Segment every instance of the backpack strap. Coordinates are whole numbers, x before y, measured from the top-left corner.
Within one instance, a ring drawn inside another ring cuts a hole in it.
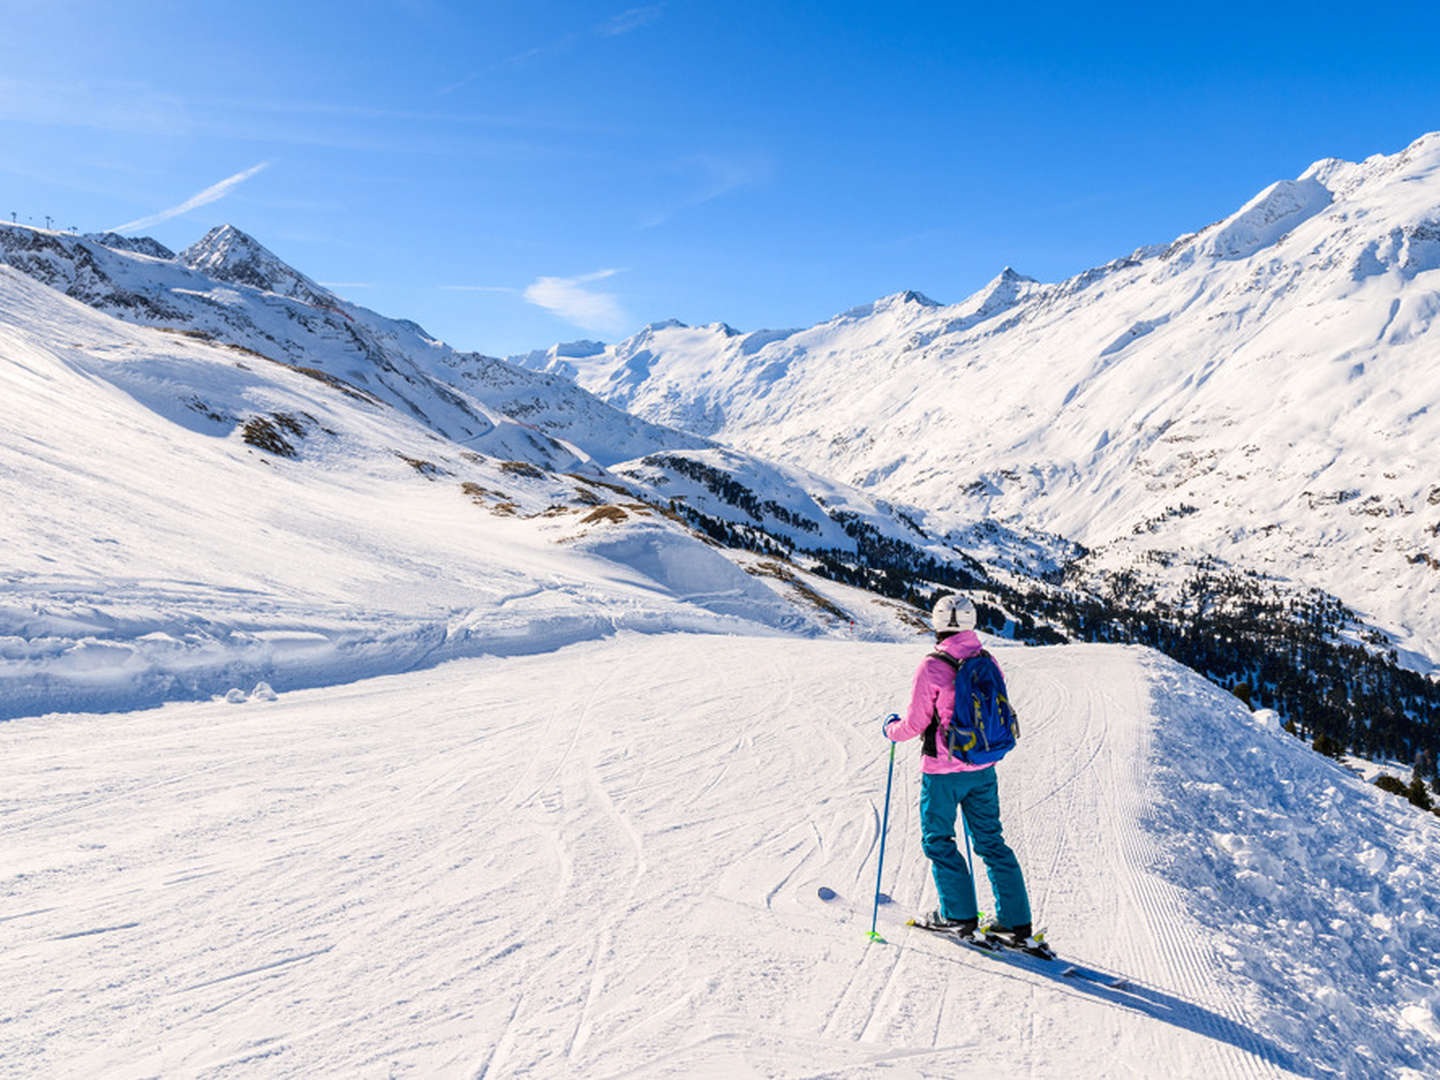
[[[938,757],[937,741],[939,721],[938,709],[932,709],[932,717],[922,736],[922,756]],[[943,650],[937,650],[929,654],[928,658],[935,658],[944,661],[954,672],[958,673],[960,662]]]

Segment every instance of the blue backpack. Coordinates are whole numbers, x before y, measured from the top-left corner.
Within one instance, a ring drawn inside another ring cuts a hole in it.
[[[955,669],[954,717],[947,731],[947,749],[952,756],[968,764],[983,765],[998,761],[1015,746],[1020,733],[1018,719],[1010,703],[1002,674],[994,659],[984,651],[961,662],[941,649],[931,654]],[[935,741],[939,720],[937,714],[925,734],[925,752],[935,757]]]

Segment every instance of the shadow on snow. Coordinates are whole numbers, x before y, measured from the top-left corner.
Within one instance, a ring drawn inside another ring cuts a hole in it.
[[[1293,1054],[1260,1033],[1231,1018],[1118,972],[1107,972],[1060,956],[1050,962],[1012,951],[987,953],[956,941],[953,947],[1014,970],[1042,977],[1077,995],[1084,995],[1233,1046],[1266,1062],[1303,1077],[1321,1076],[1313,1064]],[[1072,967],[1073,974],[1062,974]]]

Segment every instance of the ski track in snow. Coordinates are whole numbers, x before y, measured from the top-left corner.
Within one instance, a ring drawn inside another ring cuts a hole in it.
[[[1240,717],[1230,756],[1244,761],[1246,740],[1265,738],[1230,701],[1146,650],[1096,646],[1001,651],[1024,726],[1021,745],[999,768],[1005,828],[1026,872],[1036,916],[1065,960],[1130,980],[1124,989],[1059,975],[1062,967],[1008,954],[992,957],[901,924],[935,900],[918,833],[918,742],[898,749],[879,917],[886,944],[867,942],[887,760],[877,718],[901,707],[923,647],[748,638],[627,635],[542,656],[469,660],[237,709],[221,703],[181,704],[143,713],[25,718],[6,725],[0,804],[0,986],[0,1075],[597,1077],[664,1076],[1072,1076],[1258,1077],[1368,1075],[1343,1041],[1377,1041],[1363,991],[1332,976],[1350,1022],[1312,1037],[1287,1018],[1286,985],[1220,955],[1226,930],[1197,910],[1175,853],[1208,841],[1210,822],[1183,819],[1195,727],[1226,708]],[[1383,1059],[1409,1078],[1440,1068],[1433,1000],[1417,994]],[[1402,917],[1416,963],[1436,962],[1424,913]],[[1417,832],[1402,845],[1415,866],[1434,872],[1437,839]],[[1245,893],[1219,890],[1217,910],[1244,913]],[[1413,813],[1397,800],[1374,809],[1379,822]],[[982,909],[993,910],[984,874],[976,882]],[[1414,872],[1396,864],[1391,878],[1404,887]]]

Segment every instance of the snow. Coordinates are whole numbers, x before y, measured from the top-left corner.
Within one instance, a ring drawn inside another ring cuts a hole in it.
[[[643,581],[653,583],[660,591],[719,614],[732,615],[766,625],[803,629],[806,622],[772,591],[721,554],[696,547],[693,541],[673,530],[647,523],[622,531],[595,532],[575,542],[574,548],[635,571]]]
[[[898,705],[924,647],[773,638],[624,634],[536,656],[486,657],[248,704],[184,703],[138,713],[16,719],[3,727],[0,822],[7,857],[0,872],[0,1056],[6,1075],[166,1075],[805,1076],[881,1073],[930,1077],[1155,1075],[1260,1077],[1425,1076],[1440,1070],[1440,932],[1425,889],[1440,867],[1440,822],[1367,785],[1283,735],[1260,731],[1233,698],[1149,650],[1104,646],[999,649],[1026,727],[1020,746],[998,767],[1006,832],[1025,869],[1038,918],[1063,957],[1103,977],[1087,982],[1036,962],[984,956],[900,924],[934,897],[918,838],[916,743],[900,747],[886,851],[880,945],[868,941],[887,753],[874,719]]]
[[[1397,1004],[1413,1000],[1440,1004],[1440,918],[1432,908],[1427,880],[1440,849],[1440,820],[1367,783],[1283,732],[1256,729],[1220,690],[1171,662],[1155,657],[1150,688],[1155,708],[1167,717],[1155,730],[1152,807],[1163,875],[1195,900],[1191,913],[1213,936],[1222,966],[1251,987],[1250,997],[1269,1031],[1291,1038],[1302,1032],[1314,1055],[1341,1075],[1377,1075],[1404,1066],[1433,1073],[1440,1042],[1413,1039],[1394,1023]],[[1196,848],[1191,837],[1214,833],[1215,845]],[[1276,942],[1289,942],[1287,955],[1276,956]]]

